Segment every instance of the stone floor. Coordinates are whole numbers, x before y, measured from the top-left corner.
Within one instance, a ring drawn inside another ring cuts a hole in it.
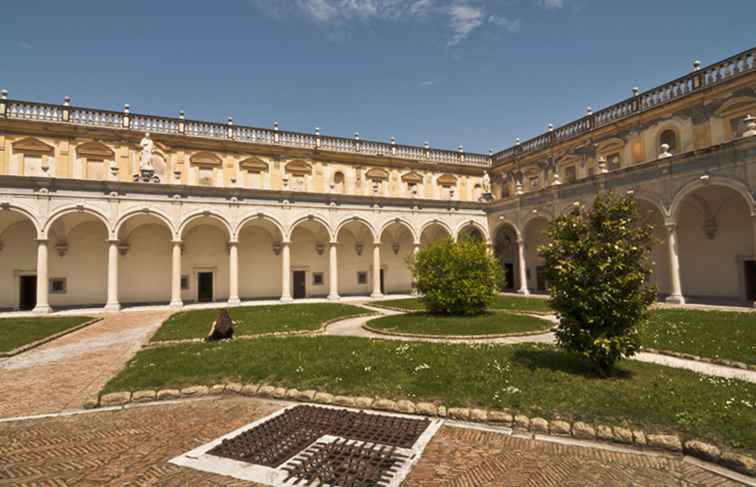
[[[280,403],[247,398],[225,397],[137,407],[119,411],[101,411],[73,416],[6,422],[0,424],[0,485],[29,486],[150,485],[173,486],[254,485],[225,477],[200,472],[166,463],[172,458],[282,407]],[[437,433],[404,485],[411,486],[542,486],[557,485],[561,487],[590,485],[611,486],[734,486],[739,484],[684,461],[679,457],[651,456],[564,445],[511,437],[495,433],[445,426]]]
[[[80,408],[89,399],[95,398],[107,381],[117,373],[159,326],[162,321],[171,314],[167,311],[139,312],[105,314],[102,321],[19,355],[0,360],[0,391],[4,392],[0,406],[0,417],[42,414]]]

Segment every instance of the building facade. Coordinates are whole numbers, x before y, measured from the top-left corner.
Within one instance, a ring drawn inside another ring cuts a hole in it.
[[[489,242],[507,273],[506,289],[526,293],[546,290],[538,249],[549,221],[579,204],[588,204],[598,191],[633,192],[646,219],[655,225],[659,243],[654,250],[654,279],[664,299],[682,304],[686,299],[744,303],[753,301],[756,276],[756,210],[753,191],[756,181],[756,122],[747,115],[756,112],[756,73],[752,49],[705,68],[696,64],[692,73],[649,91],[634,90],[629,99],[557,128],[495,154],[481,154],[387,143],[303,133],[223,124],[131,113],[127,104],[121,112],[75,107],[67,97],[62,105],[13,100],[5,91],[0,100],[0,310],[32,309],[41,313],[65,307],[102,306],[111,311],[130,304],[169,303],[176,308],[191,302],[305,298],[410,293],[414,284],[407,263],[417,249],[437,239],[468,234]]]

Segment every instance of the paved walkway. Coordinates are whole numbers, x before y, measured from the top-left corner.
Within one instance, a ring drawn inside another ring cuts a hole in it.
[[[227,397],[137,407],[119,411],[102,411],[73,416],[0,423],[0,486],[43,485],[67,486],[134,485],[186,486],[257,485],[166,463],[170,459],[283,407],[283,403],[227,396]],[[619,451],[544,442],[470,429],[444,426],[435,436],[403,485],[421,487],[550,486],[646,486],[727,487],[743,485],[690,463],[680,456],[646,455],[637,452]]]
[[[167,311],[140,312],[105,314],[103,321],[16,356],[0,360],[0,391],[4,392],[0,405],[0,417],[41,414],[81,408],[88,399],[93,399],[109,379],[116,374],[169,315]]]

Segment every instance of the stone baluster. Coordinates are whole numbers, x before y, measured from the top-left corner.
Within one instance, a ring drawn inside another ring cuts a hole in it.
[[[130,115],[129,117],[130,109],[130,105],[128,104],[124,104],[123,112],[124,114],[122,123],[124,128],[130,128]]]

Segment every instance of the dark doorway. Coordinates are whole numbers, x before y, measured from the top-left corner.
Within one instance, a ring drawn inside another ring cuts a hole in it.
[[[198,285],[197,283],[198,293],[198,302],[213,302],[213,272],[199,272],[197,275]]]
[[[515,289],[514,282],[514,268],[513,264],[509,263],[502,264],[505,275],[503,285],[503,290],[507,290],[511,291]]]
[[[37,301],[37,280],[36,276],[20,276],[19,287],[20,291],[19,298],[19,310],[32,310],[35,308]]]
[[[749,260],[744,262],[745,270],[745,277],[746,299],[750,301],[756,301],[756,261]]]
[[[537,291],[542,292],[547,291],[547,283],[545,277],[545,266],[536,266],[536,279]]]
[[[293,299],[301,299],[306,297],[306,271],[293,271]]]
[[[384,275],[384,269],[381,269],[380,272],[380,290],[381,294],[385,294]]]

